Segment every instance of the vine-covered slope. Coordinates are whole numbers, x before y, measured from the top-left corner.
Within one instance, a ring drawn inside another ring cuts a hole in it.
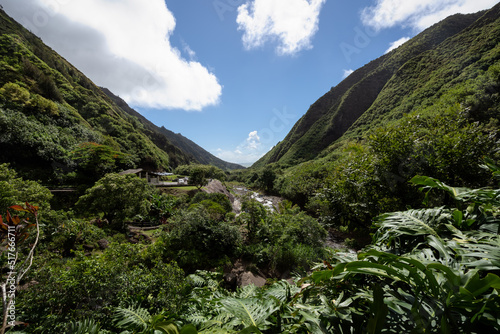
[[[465,15],[456,14],[429,28],[395,50],[371,62],[357,70],[315,102],[306,113],[294,126],[287,137],[256,163],[254,167],[261,167],[267,164],[278,162],[283,165],[293,165],[316,158],[328,147],[343,137],[362,137],[388,121],[398,119],[404,114],[421,107],[430,105],[447,91],[469,79],[473,78],[496,62],[499,56],[498,43],[500,39],[499,28],[500,4],[488,11]]]
[[[193,162],[218,164],[226,169],[237,167],[219,160],[206,158],[210,154],[202,149],[187,152],[174,143],[168,136],[138,114],[129,112],[129,107],[98,87],[82,73],[45,44],[37,37],[0,10],[0,162],[8,162],[24,176],[39,179],[51,184],[64,183],[79,183],[81,175],[95,179],[107,172],[128,168],[144,168],[152,170],[169,170],[179,165]]]

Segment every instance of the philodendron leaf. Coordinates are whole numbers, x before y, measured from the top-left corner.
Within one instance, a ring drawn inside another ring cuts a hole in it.
[[[474,274],[467,282],[463,288],[465,290],[473,296],[477,297],[492,288],[497,290],[500,289],[500,277],[494,274],[490,273],[486,275],[483,279],[480,278],[479,273]]]
[[[163,322],[162,322],[155,324],[155,332],[158,331],[159,331],[164,334],[180,334],[178,329],[176,325],[171,321],[165,321]]]
[[[180,334],[198,334],[198,331],[197,331],[195,326],[191,324],[188,324],[183,326],[180,331]]]

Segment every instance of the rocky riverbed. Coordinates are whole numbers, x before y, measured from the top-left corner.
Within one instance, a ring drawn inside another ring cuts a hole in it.
[[[283,199],[276,196],[272,196],[264,195],[254,191],[242,186],[237,186],[232,189],[232,193],[227,190],[226,186],[217,180],[211,180],[202,190],[208,193],[222,193],[226,195],[230,200],[233,206],[233,211],[237,214],[241,213],[241,203],[243,197],[248,196],[253,199],[254,199],[272,211],[277,211],[280,203]]]
[[[235,186],[229,192],[224,184],[217,180],[211,180],[202,190],[208,193],[224,193],[230,200],[233,207],[233,211],[237,214],[241,213],[241,204],[245,197],[249,197],[259,202],[271,211],[278,211],[279,205],[284,199],[276,196],[272,196],[264,195],[242,186]],[[261,272],[252,272],[248,270],[249,264],[238,260],[224,275],[224,279],[229,288],[233,289],[237,286],[244,286],[249,284],[253,284],[257,286],[263,286],[266,281],[266,275]],[[337,233],[330,232],[325,242],[325,246],[335,249],[345,249],[344,238]],[[289,273],[284,275],[280,278],[291,280]],[[347,250],[353,253],[354,250]]]

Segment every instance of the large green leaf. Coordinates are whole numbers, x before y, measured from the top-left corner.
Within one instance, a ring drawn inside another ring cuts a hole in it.
[[[270,298],[266,299],[254,298],[240,298],[228,297],[220,300],[223,311],[233,316],[232,322],[236,324],[241,324],[244,328],[254,326],[258,328],[266,328],[269,324],[268,318],[279,308],[275,299]]]
[[[157,323],[154,326],[154,331],[156,332],[158,331],[162,333],[163,334],[180,334],[178,329],[176,325],[171,321],[165,321]]]
[[[119,307],[115,309],[115,318],[116,324],[119,328],[128,329],[138,329],[143,330],[147,329],[149,320],[151,316],[148,311],[140,307],[136,308],[130,307],[126,308]]]
[[[367,332],[371,334],[375,334],[382,333],[388,312],[389,311],[388,307],[384,302],[384,292],[382,288],[377,285],[374,289],[373,298],[373,302],[371,308],[371,315],[367,325]]]
[[[488,188],[472,189],[464,187],[451,187],[440,181],[431,177],[423,176],[415,176],[409,181],[414,184],[422,186],[422,190],[439,189],[448,192],[454,199],[465,202],[469,202],[470,201],[483,204],[487,204],[487,203],[499,205],[500,203],[500,189],[490,189]]]
[[[380,216],[375,219],[375,225],[379,227],[374,237],[374,244],[384,244],[389,245],[396,242],[396,247],[403,247],[401,240],[397,239],[406,236],[411,236],[409,237],[431,235],[439,238],[439,228],[452,220],[450,210],[443,208],[435,208],[431,209],[427,209],[411,210],[400,212],[387,213]],[[407,252],[412,249],[406,249]]]
[[[463,288],[461,288],[461,292],[469,294],[470,293],[473,297],[477,297],[484,293],[492,288],[496,290],[500,290],[500,277],[494,274],[490,273],[486,275],[487,276],[482,279],[477,271],[467,282]]]

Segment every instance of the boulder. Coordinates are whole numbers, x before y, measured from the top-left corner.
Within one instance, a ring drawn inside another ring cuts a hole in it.
[[[266,279],[260,276],[255,276],[252,272],[246,271],[248,272],[243,272],[238,278],[238,286],[244,286],[252,284],[258,287],[261,287],[265,285],[266,281]]]

